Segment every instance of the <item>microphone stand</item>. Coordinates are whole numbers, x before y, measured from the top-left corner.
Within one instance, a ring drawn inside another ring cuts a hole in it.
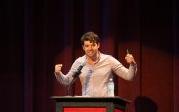
[[[69,85],[67,87],[67,95],[70,96],[74,96],[74,91],[72,94],[72,90],[71,92],[72,89],[72,86],[77,79],[77,77],[78,79],[81,72],[81,70],[83,67],[81,64],[73,76],[73,78]]]

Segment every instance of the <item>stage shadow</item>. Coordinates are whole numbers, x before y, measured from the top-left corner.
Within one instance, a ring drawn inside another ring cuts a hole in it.
[[[135,112],[157,112],[158,108],[157,104],[151,99],[145,96],[140,96],[136,98],[135,101]]]

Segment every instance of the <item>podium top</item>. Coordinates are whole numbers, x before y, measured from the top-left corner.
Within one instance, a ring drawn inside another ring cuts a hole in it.
[[[59,102],[76,102],[74,101],[83,102],[117,102],[130,103],[131,101],[125,99],[118,96],[112,97],[93,97],[79,96],[52,96],[51,99],[52,99]]]

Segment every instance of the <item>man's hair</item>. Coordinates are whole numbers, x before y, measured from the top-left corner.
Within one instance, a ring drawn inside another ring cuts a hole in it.
[[[81,44],[84,45],[84,41],[89,41],[93,43],[97,43],[97,45],[100,41],[100,39],[98,35],[93,32],[88,32],[84,34],[83,34],[81,38]]]

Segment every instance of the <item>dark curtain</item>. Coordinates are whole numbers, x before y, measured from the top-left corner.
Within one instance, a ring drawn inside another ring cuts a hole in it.
[[[134,56],[138,64],[138,71],[137,75],[133,81],[129,82],[115,76],[115,93],[116,95],[132,101],[128,107],[128,111],[133,112],[147,112],[147,110],[151,112],[178,112],[179,97],[177,97],[179,84],[177,80],[179,72],[178,50],[178,18],[177,7],[178,1],[174,0],[168,0],[164,1],[156,0],[145,1],[137,0],[3,0],[1,4],[1,35],[1,45],[1,64],[0,83],[1,111],[12,112],[55,112],[55,107],[54,102],[49,98],[52,96],[57,95],[61,96],[66,95],[66,89],[64,86],[57,82],[54,76],[54,65],[61,62],[63,66],[62,72],[67,73],[71,66],[71,65],[76,58],[83,55],[80,42],[80,38],[86,31],[94,31],[101,37],[102,41],[100,50],[104,53],[112,55],[127,67],[128,67],[124,60],[127,48]],[[78,79],[73,88],[74,95],[81,95],[81,86]]]

